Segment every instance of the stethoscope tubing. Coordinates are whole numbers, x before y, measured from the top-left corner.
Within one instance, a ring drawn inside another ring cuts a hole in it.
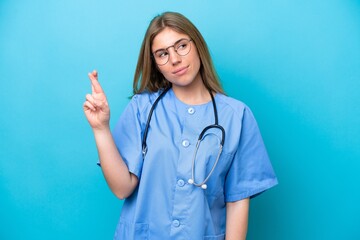
[[[216,105],[214,97],[210,89],[209,91],[213,104],[215,123],[204,128],[201,132],[198,138],[193,157],[192,162],[192,168],[191,179],[188,180],[188,183],[201,188],[205,190],[207,187],[206,183],[213,173],[218,163],[220,156],[222,152],[225,140],[225,131],[223,127],[218,124],[218,114]],[[207,131],[212,128],[216,128],[222,131],[222,136],[220,144],[220,147],[214,164],[209,173],[201,183],[197,183],[195,180],[195,166],[196,156],[202,139]],[[168,92],[171,87],[164,89],[163,91],[157,98],[150,109],[142,140],[142,148],[143,160],[147,152],[147,146],[146,141],[149,128],[152,115],[155,108],[162,97]]]
[[[144,130],[144,133],[142,141],[142,153],[144,158],[147,152],[147,146],[146,142],[148,131],[150,124],[151,118],[153,114],[153,112],[155,108],[158,103],[167,92],[169,91],[170,87],[168,87],[161,93],[155,101],[150,110],[147,121],[146,126]]]

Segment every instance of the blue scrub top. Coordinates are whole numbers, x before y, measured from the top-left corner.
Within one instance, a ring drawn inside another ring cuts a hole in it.
[[[226,133],[224,146],[217,166],[208,181],[206,191],[187,182],[191,177],[192,159],[199,134],[205,127],[214,123],[214,114],[212,102],[199,105],[188,105],[180,101],[170,89],[159,102],[153,113],[147,138],[148,151],[144,159],[142,155],[142,138],[150,109],[160,92],[139,94],[134,96],[122,115],[113,132],[113,136],[117,147],[129,170],[139,178],[139,184],[131,196],[125,200],[116,230],[114,239],[163,239],[225,239],[226,217],[226,202],[232,202],[257,195],[277,184],[277,179],[270,162],[257,124],[251,111],[244,103],[221,94],[215,95],[220,125],[225,129]],[[202,182],[212,168],[217,156],[221,139],[221,132],[217,129],[211,129],[204,137],[197,154],[195,169],[195,182]]]

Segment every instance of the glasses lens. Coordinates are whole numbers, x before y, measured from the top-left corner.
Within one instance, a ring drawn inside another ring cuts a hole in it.
[[[162,49],[155,52],[153,56],[157,65],[164,65],[168,62],[169,58],[169,52],[167,49],[171,47],[174,47],[175,52],[179,55],[181,56],[185,56],[186,55],[190,52],[191,48],[190,40],[184,39],[174,45],[169,47],[166,49]]]
[[[157,64],[159,65],[163,65],[167,63],[169,57],[169,53],[165,50],[159,50],[154,53],[154,57]]]
[[[181,56],[187,55],[190,51],[191,47],[190,42],[190,40],[185,39],[181,41],[175,45],[176,52]]]

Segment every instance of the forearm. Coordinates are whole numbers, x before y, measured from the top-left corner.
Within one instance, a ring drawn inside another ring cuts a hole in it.
[[[247,232],[248,224],[249,202],[249,198],[247,198],[242,200],[234,202],[228,202],[226,205],[226,240],[245,240]]]
[[[123,199],[127,197],[132,193],[138,182],[138,180],[136,176],[129,172],[128,168],[119,153],[112,137],[111,132],[109,128],[98,130],[94,130],[94,134],[99,157],[100,158],[101,166],[104,176],[109,186],[112,191],[118,198]]]

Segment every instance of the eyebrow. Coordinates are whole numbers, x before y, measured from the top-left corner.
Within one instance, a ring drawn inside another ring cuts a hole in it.
[[[178,40],[174,43],[174,44],[169,46],[165,48],[158,49],[153,52],[154,53],[161,51],[167,51],[168,48],[173,47],[178,43],[182,41],[183,40],[189,40],[186,38],[182,38]]]

